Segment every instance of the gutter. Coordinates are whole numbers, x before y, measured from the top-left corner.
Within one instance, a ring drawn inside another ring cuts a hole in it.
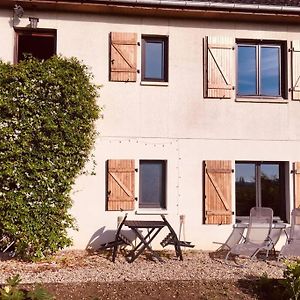
[[[45,8],[48,9],[52,6],[56,8],[60,7],[65,10],[72,10],[76,9],[80,12],[81,8],[85,9],[90,9],[100,7],[112,8],[117,7],[142,9],[153,8],[164,10],[175,11],[179,12],[180,10],[194,12],[200,11],[205,12],[219,12],[240,13],[238,12],[250,13],[258,15],[281,15],[288,16],[286,15],[300,16],[300,6],[269,5],[230,3],[205,1],[193,0],[0,0],[0,7],[4,6],[9,7],[15,4],[23,5],[32,8],[36,8],[40,6],[41,9]]]
[[[191,9],[212,10],[239,11],[265,12],[283,14],[300,14],[300,7],[292,6],[287,6],[251,4],[227,3],[215,2],[205,1],[207,2],[200,1],[188,0],[184,1],[178,0],[105,0],[97,0],[91,1],[87,0],[85,1],[80,1],[80,4],[100,4],[117,5],[119,4],[135,6],[152,6],[166,8],[170,7]],[[69,1],[73,4],[75,4],[74,1]]]

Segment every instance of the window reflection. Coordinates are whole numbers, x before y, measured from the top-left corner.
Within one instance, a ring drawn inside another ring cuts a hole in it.
[[[165,175],[166,177],[165,169],[165,165],[166,165],[165,161],[142,160],[140,163],[140,193],[139,206],[141,207],[166,208],[165,201],[165,195],[166,197],[165,188]]]
[[[142,39],[142,80],[149,81],[157,81],[168,82],[168,36],[143,36]]]
[[[237,216],[248,216],[252,207],[256,206],[256,187],[255,168],[255,164],[242,163],[238,163],[236,166],[236,212]]]
[[[145,48],[145,77],[149,78],[158,79],[162,79],[163,77],[163,69],[164,65],[163,58],[163,43],[161,42],[149,42],[149,41],[145,43],[146,50]]]
[[[256,46],[239,46],[238,49],[238,91],[239,95],[253,95],[257,93],[257,89],[256,60]]]
[[[261,47],[261,95],[277,96],[281,95],[280,94],[280,51],[279,47]]]
[[[238,44],[238,73],[237,75],[238,95],[247,96],[281,96],[281,46],[279,45],[246,44]]]
[[[280,191],[279,164],[262,164],[261,167],[261,190],[262,206],[271,207],[272,207],[273,211],[274,211],[274,215],[279,216],[281,215],[280,211],[281,195]]]
[[[236,189],[236,212],[237,216],[249,216],[250,207],[259,206],[268,207],[272,208],[274,212],[274,216],[280,217],[282,220],[286,221],[286,212],[285,189],[285,162],[237,162],[235,166],[236,168],[236,177],[235,181]]]

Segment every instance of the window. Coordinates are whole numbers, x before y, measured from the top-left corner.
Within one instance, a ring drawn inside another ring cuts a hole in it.
[[[16,29],[16,46],[15,61],[18,62],[24,58],[26,54],[32,55],[34,57],[40,59],[47,59],[56,54],[56,30],[35,29],[27,28],[23,28],[21,29]]]
[[[168,37],[164,36],[142,36],[142,81],[155,81],[168,82]]]
[[[138,208],[151,208],[166,209],[166,174],[167,162],[163,160],[143,160],[139,161],[139,168],[136,168],[136,161],[132,159],[114,159],[106,161],[106,210],[111,211],[115,211],[124,210],[128,211],[136,209],[138,204]],[[139,176],[139,197],[137,198],[135,193],[136,189],[136,176]]]
[[[139,208],[166,208],[166,161],[156,160],[140,160],[139,181]]]
[[[256,206],[263,206],[272,208],[274,212],[274,216],[280,217],[282,220],[286,221],[286,198],[285,187],[288,176],[286,176],[286,162],[236,162],[235,166],[236,174],[235,184],[236,188],[236,216],[249,216],[250,208]]]
[[[267,41],[263,41],[258,43],[244,42],[238,42],[238,48],[237,89],[238,96],[256,96],[279,97],[286,97],[285,90],[285,71],[286,60],[284,55],[286,52],[286,43],[275,43]]]

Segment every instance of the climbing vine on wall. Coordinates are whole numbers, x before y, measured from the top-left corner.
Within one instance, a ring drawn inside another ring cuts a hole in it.
[[[87,67],[75,58],[66,58],[55,56],[47,61],[40,61],[31,57],[14,65],[8,63],[0,62],[0,210],[0,239],[4,231],[8,232],[8,236],[14,236],[16,253],[23,258],[39,258],[63,248],[71,244],[71,240],[67,233],[68,229],[75,229],[75,221],[69,212],[72,204],[70,192],[76,177],[83,168],[88,159],[96,135],[95,122],[101,110],[96,103],[99,87],[92,82],[93,78]]]

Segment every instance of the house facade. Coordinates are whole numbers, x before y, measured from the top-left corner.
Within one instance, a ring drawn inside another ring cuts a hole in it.
[[[165,214],[181,238],[192,242],[199,249],[212,250],[216,248],[213,241],[225,241],[235,223],[245,221],[252,206],[265,206],[273,208],[275,219],[289,223],[291,209],[300,205],[300,16],[299,1],[273,1],[272,5],[260,1],[260,5],[241,0],[234,3],[230,1],[124,1],[61,1],[2,1],[0,5],[0,58],[5,61],[18,62],[26,52],[43,59],[58,54],[68,57],[75,56],[89,66],[97,84],[103,84],[99,105],[104,106],[103,117],[96,122],[99,133],[93,152],[96,175],[79,175],[72,192],[73,204],[72,213],[77,221],[79,232],[69,232],[74,241],[74,247],[82,249],[88,246],[96,246],[111,238],[119,219],[126,211],[130,219],[160,219],[159,214]],[[94,164],[90,163],[86,168],[91,171]]]

